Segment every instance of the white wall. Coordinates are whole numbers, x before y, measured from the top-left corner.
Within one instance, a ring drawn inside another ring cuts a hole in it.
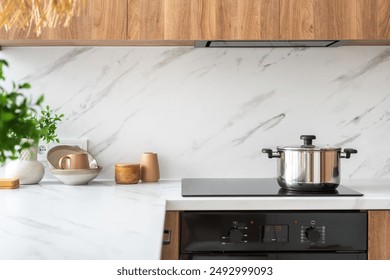
[[[166,47],[137,48],[133,47],[38,47],[20,48],[4,48],[0,56],[10,62],[10,70],[6,73],[11,79],[30,82],[35,95],[45,93],[47,103],[67,116],[59,129],[60,136],[67,138],[88,138],[90,151],[105,169],[100,178],[113,178],[113,167],[115,162],[138,162],[143,151],[153,151],[159,154],[161,173],[162,178],[203,177],[271,177],[276,175],[276,160],[269,160],[260,150],[266,147],[300,143],[299,136],[303,134],[317,134],[317,143],[336,145],[358,149],[359,153],[348,160],[342,160],[342,177],[363,178],[373,178],[390,177],[390,47],[350,47],[294,49],[285,48],[243,49],[202,49]]]

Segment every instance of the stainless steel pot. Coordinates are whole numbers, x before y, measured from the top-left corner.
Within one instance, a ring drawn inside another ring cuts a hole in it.
[[[269,158],[278,158],[277,168],[277,182],[283,189],[298,191],[327,191],[336,189],[340,183],[340,158],[350,158],[351,154],[356,154],[358,150],[352,149],[346,149],[342,152],[340,147],[320,146],[316,146],[311,143],[317,137],[313,135],[302,135],[300,139],[304,140],[304,144],[300,146],[293,146],[277,147],[277,152],[270,149],[262,149],[262,153],[267,153]]]

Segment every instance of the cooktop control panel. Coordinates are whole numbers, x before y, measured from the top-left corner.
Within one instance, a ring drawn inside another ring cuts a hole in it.
[[[214,212],[183,212],[181,218],[181,250],[185,252],[220,251],[296,251],[313,250],[320,251],[357,250],[366,250],[367,238],[367,216],[366,212],[352,211],[286,211],[230,212],[216,211]]]

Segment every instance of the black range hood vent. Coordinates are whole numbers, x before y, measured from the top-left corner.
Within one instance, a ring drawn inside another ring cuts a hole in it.
[[[262,40],[215,40],[211,41],[196,41],[194,46],[200,48],[274,48],[285,47],[289,48],[296,47],[334,47],[340,45],[341,41],[335,40],[273,40],[268,40],[270,41]]]

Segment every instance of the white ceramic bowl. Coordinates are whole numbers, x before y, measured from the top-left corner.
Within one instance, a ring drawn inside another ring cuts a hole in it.
[[[59,180],[63,183],[67,185],[85,185],[87,184],[98,176],[102,169],[103,168],[99,166],[98,168],[88,169],[50,169],[51,173]]]

